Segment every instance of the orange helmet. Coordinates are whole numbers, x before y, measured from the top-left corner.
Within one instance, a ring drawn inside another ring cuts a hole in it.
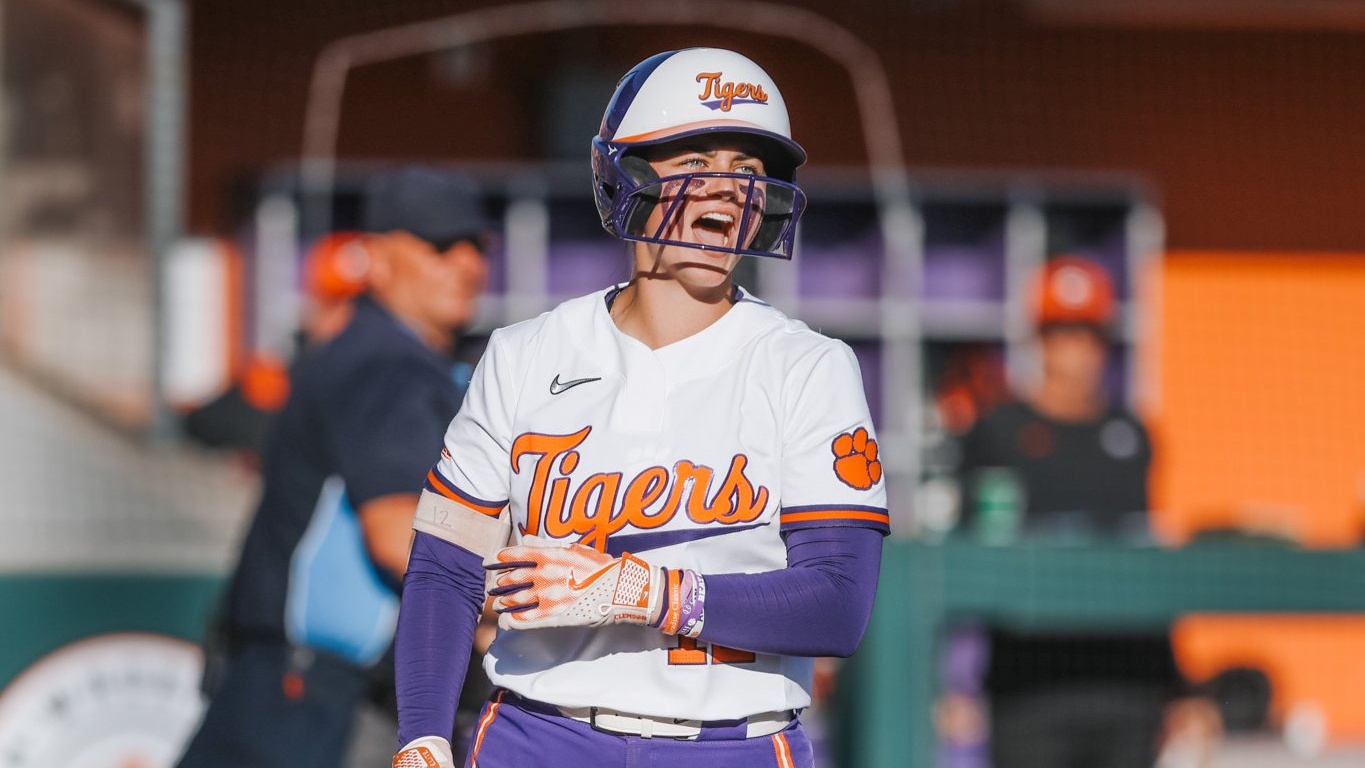
[[[1033,288],[1033,317],[1038,326],[1063,323],[1108,326],[1114,319],[1116,308],[1115,290],[1111,279],[1104,269],[1092,261],[1076,256],[1059,256],[1049,260],[1036,278]]]
[[[361,233],[343,231],[329,234],[318,239],[309,249],[305,258],[304,269],[305,287],[309,295],[324,302],[351,298],[363,292],[368,286],[369,257],[361,243]]]

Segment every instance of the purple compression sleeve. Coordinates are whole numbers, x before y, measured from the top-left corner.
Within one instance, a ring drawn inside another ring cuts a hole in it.
[[[849,527],[798,529],[787,534],[788,568],[759,574],[704,575],[706,586],[704,627],[698,639],[743,650],[798,656],[849,656],[857,649],[870,617],[879,571],[883,533],[871,528]]]
[[[453,544],[421,532],[416,532],[404,584],[394,652],[398,705],[400,746],[427,734],[450,738],[456,706],[469,660],[475,628],[484,603],[484,571],[480,557]]]

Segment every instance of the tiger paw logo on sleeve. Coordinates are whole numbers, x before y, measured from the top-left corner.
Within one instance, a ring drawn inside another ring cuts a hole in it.
[[[831,449],[835,456],[834,469],[836,476],[845,484],[859,490],[869,490],[882,478],[882,467],[878,457],[878,445],[875,439],[870,439],[867,430],[861,426],[852,432],[841,434],[832,441]]]

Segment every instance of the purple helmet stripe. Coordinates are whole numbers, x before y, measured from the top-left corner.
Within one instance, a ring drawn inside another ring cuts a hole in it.
[[[601,133],[602,138],[612,138],[635,98],[650,76],[662,63],[680,51],[668,51],[651,57],[643,61],[624,76],[604,115]]]

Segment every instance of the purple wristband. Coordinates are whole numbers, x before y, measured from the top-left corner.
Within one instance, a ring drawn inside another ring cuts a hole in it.
[[[682,575],[680,588],[681,602],[678,634],[693,638],[697,637],[702,630],[704,622],[704,605],[706,593],[705,579],[693,570],[685,570]]]
[[[668,626],[676,627],[675,634],[695,637],[700,633],[704,620],[705,582],[701,575],[692,570],[684,569],[676,571],[678,575],[677,606],[672,606],[672,597],[669,585],[671,573],[668,568],[662,568],[664,585],[661,605],[658,618],[648,625],[668,633]],[[676,623],[670,625],[671,613],[676,609]]]

